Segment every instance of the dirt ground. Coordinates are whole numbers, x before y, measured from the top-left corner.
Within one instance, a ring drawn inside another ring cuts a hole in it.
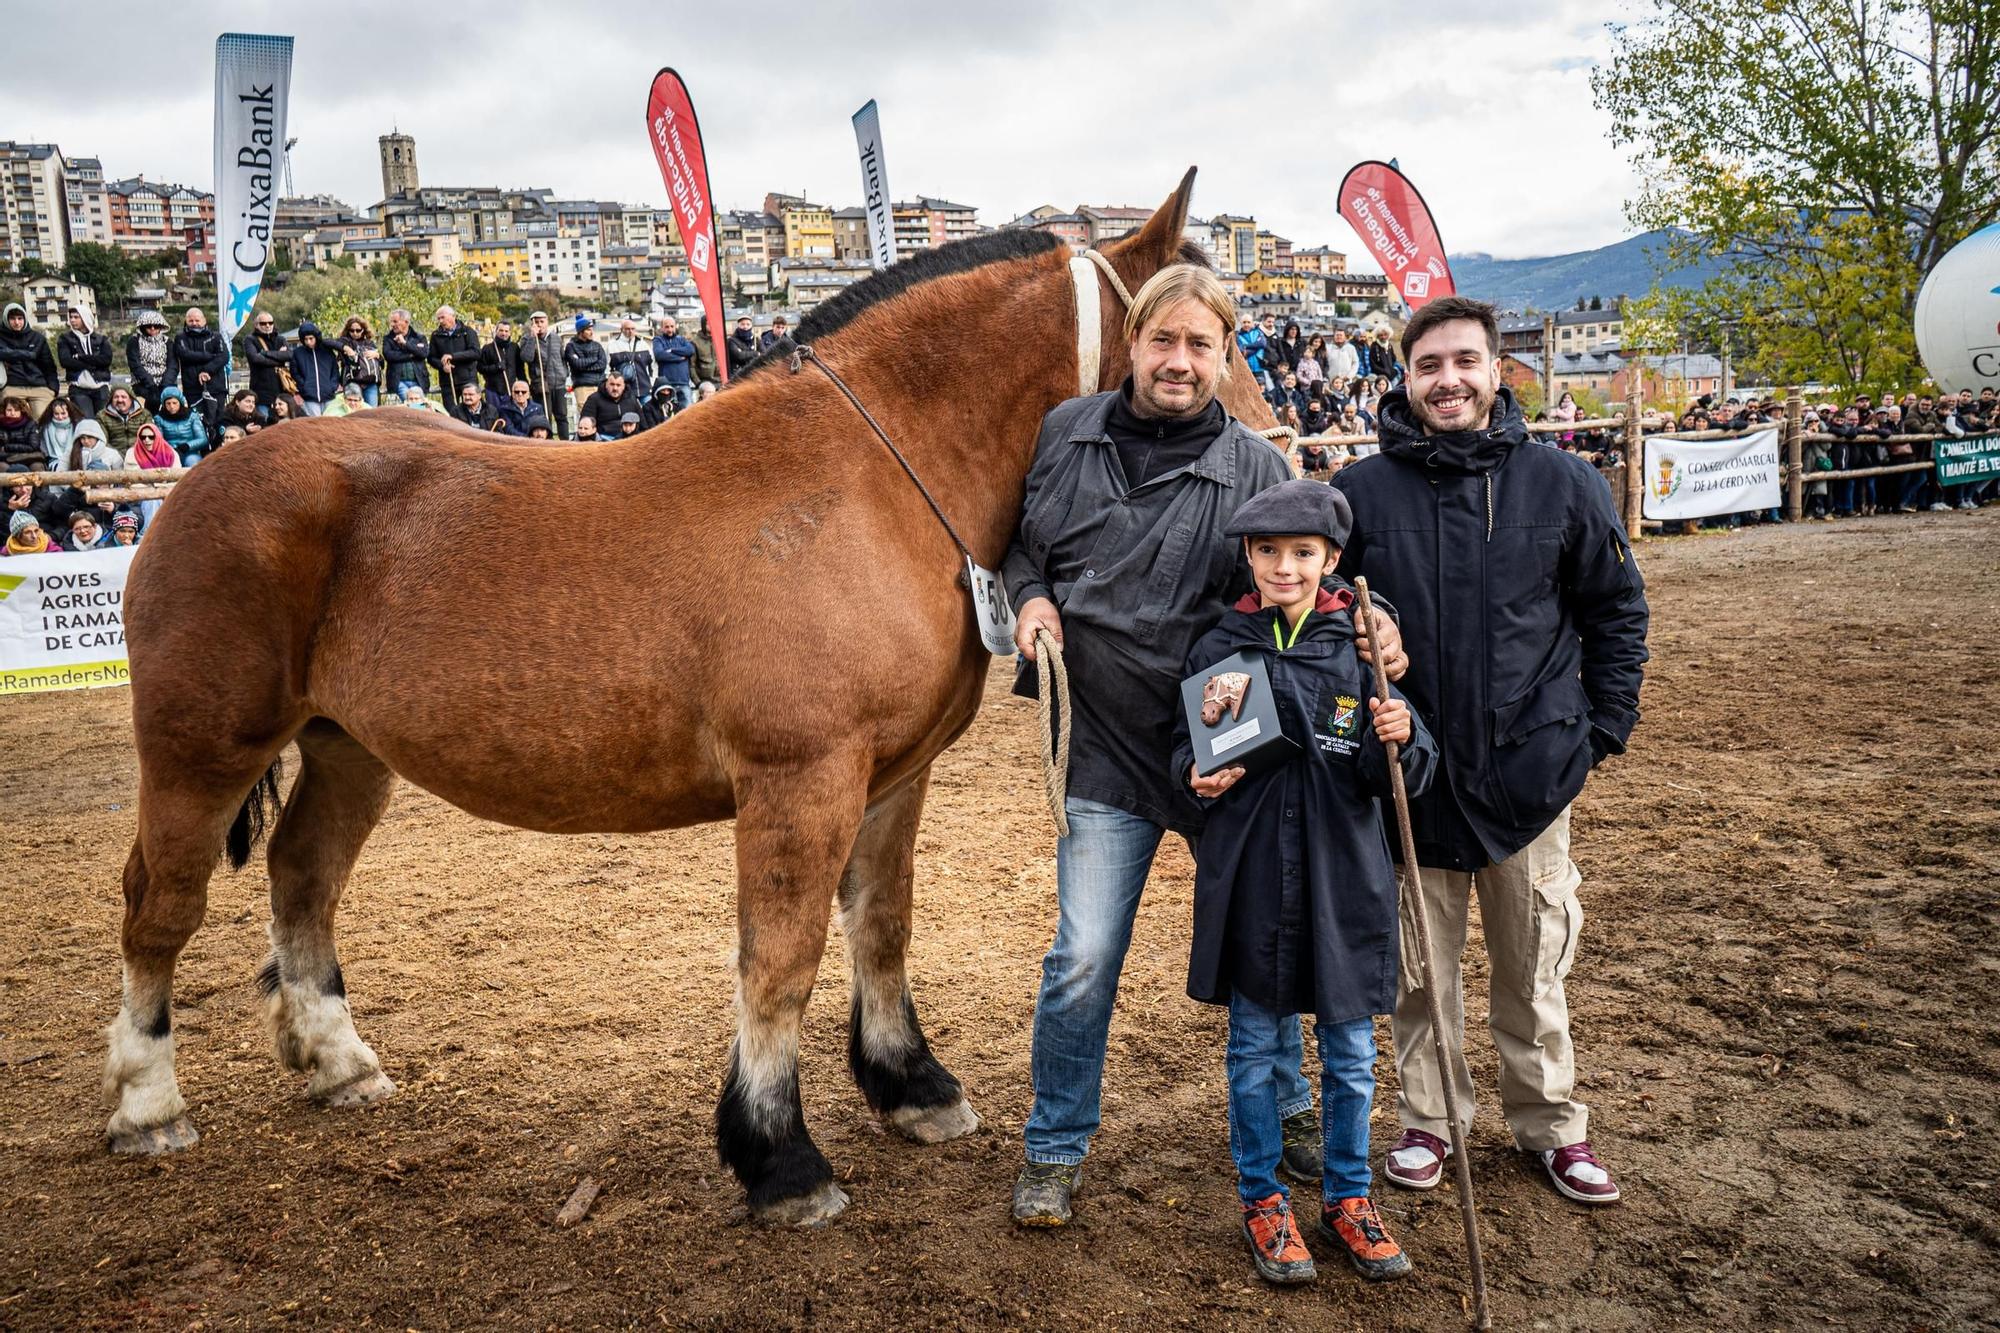
[[[1184,999],[1191,864],[1173,843],[1149,886],[1113,1029],[1103,1130],[1069,1231],[1018,1234],[1005,1207],[1027,1108],[1031,1003],[1054,918],[1053,837],[1039,800],[1031,705],[1009,698],[997,669],[979,722],[939,764],[920,849],[913,984],[933,1042],[986,1120],[971,1138],[923,1149],[878,1128],[846,1075],[844,961],[830,950],[803,1044],[806,1113],[855,1203],[830,1229],[801,1235],[755,1228],[714,1156],[710,1121],[728,1036],[733,867],[726,825],[643,837],[544,837],[480,823],[405,785],[358,867],[341,915],[342,956],[358,1025],[402,1090],[368,1111],[317,1111],[271,1056],[252,982],[268,914],[259,873],[219,873],[177,987],[180,1076],[203,1140],[168,1161],[113,1160],[102,1150],[101,1031],[118,1006],[119,871],[132,833],[135,774],[122,689],[0,702],[0,860],[0,1328],[251,1326],[821,1328],[1451,1328],[1463,1317],[1467,1283],[1455,1196],[1381,1193],[1417,1274],[1378,1290],[1329,1262],[1311,1290],[1262,1288],[1239,1251],[1224,1118],[1220,1013]],[[1655,605],[1652,665],[1633,751],[1595,776],[1575,818],[1588,924],[1569,990],[1593,1137],[1627,1192],[1623,1207],[1588,1213],[1560,1200],[1483,1113],[1473,1148],[1497,1327],[1558,1330],[1823,1328],[1948,1329],[2000,1326],[2000,752],[2000,510],[1651,540],[1640,549]],[[605,1187],[587,1222],[558,1230],[554,1214],[585,1174]],[[1396,1130],[1386,1024],[1376,1151]],[[1471,1038],[1476,1067],[1491,1090],[1491,1045],[1482,1027]],[[1468,954],[1476,1011],[1483,1011],[1484,964]]]

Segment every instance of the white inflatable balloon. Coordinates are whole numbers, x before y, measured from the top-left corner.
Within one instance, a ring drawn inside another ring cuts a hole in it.
[[[2000,222],[1978,231],[1947,252],[1927,276],[1918,294],[1914,319],[1916,340],[1924,365],[1941,390],[1951,392],[2000,387]]]

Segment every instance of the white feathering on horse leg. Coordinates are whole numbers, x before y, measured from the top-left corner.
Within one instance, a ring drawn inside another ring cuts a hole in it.
[[[381,1100],[395,1091],[395,1084],[382,1072],[377,1055],[357,1036],[347,999],[281,980],[266,1002],[266,1011],[278,1055],[288,1069],[309,1074],[307,1092],[312,1099],[333,1106],[359,1106]]]
[[[116,1104],[106,1130],[115,1151],[159,1151],[187,1144],[163,1141],[150,1147],[138,1140],[180,1120],[188,1109],[177,1085],[172,1036],[156,1037],[142,1032],[129,1009],[123,1009],[107,1030],[108,1056],[104,1079],[105,1094]],[[194,1141],[192,1127],[184,1127],[187,1143]]]
[[[734,1059],[744,1107],[753,1128],[768,1138],[778,1139],[797,1127],[794,1109],[797,1079],[798,1031],[796,1022],[754,1014],[744,1001],[739,983]]]

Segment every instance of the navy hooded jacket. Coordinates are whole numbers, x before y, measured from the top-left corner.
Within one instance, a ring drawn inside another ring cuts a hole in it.
[[[1607,754],[1622,753],[1637,717],[1649,615],[1641,577],[1607,486],[1592,466],[1569,452],[1530,445],[1513,394],[1502,387],[1486,429],[1426,436],[1401,388],[1384,395],[1379,410],[1382,453],[1343,468],[1332,483],[1349,498],[1355,522],[1337,572],[1348,580],[1360,575],[1396,606],[1411,668],[1400,684],[1441,741],[1444,778],[1412,806],[1418,854],[1424,866],[1472,870],[1506,859],[1544,831],[1581,790],[1592,766]]]
[[[1321,1022],[1345,1022],[1391,1011],[1397,987],[1399,950],[1397,884],[1379,799],[1391,795],[1386,750],[1375,734],[1367,700],[1374,693],[1372,671],[1356,654],[1350,587],[1333,579],[1282,652],[1273,638],[1283,612],[1259,608],[1255,593],[1247,595],[1189,651],[1184,675],[1192,676],[1239,650],[1263,655],[1282,726],[1306,751],[1288,763],[1242,778],[1219,798],[1199,800],[1208,813],[1197,847],[1194,923],[1187,993],[1199,1001],[1223,1004],[1235,993],[1279,1013],[1314,1013]],[[1430,785],[1436,762],[1435,744],[1413,707],[1413,738],[1401,748],[1401,768],[1412,796]],[[1176,708],[1174,778],[1185,789],[1194,757],[1185,711]]]
[[[312,403],[326,403],[340,396],[342,388],[340,370],[336,353],[312,321],[303,321],[298,328],[298,342],[292,350],[291,370],[302,399]],[[306,344],[309,337],[313,340],[311,345]]]

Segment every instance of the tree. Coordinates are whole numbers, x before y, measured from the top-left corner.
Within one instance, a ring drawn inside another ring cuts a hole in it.
[[[122,309],[128,302],[139,275],[131,259],[115,247],[91,242],[76,242],[69,247],[66,272],[73,281],[89,286],[94,292],[98,310],[107,313]]]
[[[1951,247],[1990,217],[2000,190],[2000,0],[1763,0],[1749,7],[1732,0],[1670,0],[1644,20],[1613,28],[1614,58],[1592,76],[1597,104],[1612,114],[1614,141],[1634,147],[1644,185],[1626,209],[1635,226],[1683,229],[1670,249],[1669,263],[1711,258],[1724,266],[1700,301],[1733,317],[1758,357],[1756,368],[1781,381],[1828,381],[1850,388],[1902,388],[1916,363],[1911,320],[1922,275]]]

